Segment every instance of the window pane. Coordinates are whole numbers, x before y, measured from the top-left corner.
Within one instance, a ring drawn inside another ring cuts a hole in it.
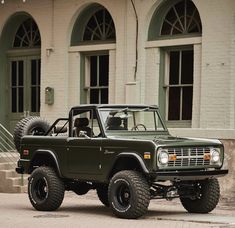
[[[39,85],[40,87],[41,77],[41,61],[39,58],[38,63],[38,78],[37,85]]]
[[[182,67],[181,79],[181,83],[184,84],[193,84],[193,50],[189,50],[185,51],[182,51],[182,64],[181,69]]]
[[[168,120],[180,120],[180,88],[176,88],[172,87],[174,88],[169,88],[169,107],[168,116]]]
[[[108,104],[108,89],[102,89],[101,92],[101,103],[104,104]]]
[[[36,85],[37,83],[37,60],[31,60],[31,83],[32,85]]]
[[[16,88],[12,88],[12,112],[15,113],[17,112],[17,102],[16,104],[17,98],[17,94],[16,96],[17,92],[17,89]]]
[[[187,87],[183,88],[183,96],[182,113],[182,120],[191,120],[192,118],[192,105],[193,91],[193,87]]]
[[[18,68],[19,76],[19,80],[18,84],[19,86],[23,86],[24,82],[23,83],[24,78],[23,80],[24,76],[23,73],[24,75],[24,71],[23,67],[24,69],[23,61],[19,61],[18,64],[19,70]]]
[[[99,90],[97,89],[91,89],[90,92],[90,104],[99,104]]]
[[[18,112],[23,112],[24,102],[24,93],[23,95],[24,91],[23,88],[18,88]]]
[[[109,66],[109,56],[107,55],[102,55],[104,56],[99,56],[99,85],[102,86],[108,86],[108,82]]]
[[[179,51],[173,51],[171,52],[170,53],[170,80],[169,84],[172,85],[179,84]]]
[[[31,89],[31,112],[36,112],[36,106],[37,96],[36,89],[37,88],[33,87]]]
[[[37,94],[37,99],[38,103],[37,104],[37,108],[36,112],[40,112],[40,87],[38,87]]]
[[[97,56],[91,56],[90,59],[90,86],[97,86]]]
[[[14,86],[16,86],[17,82],[16,76],[17,78],[16,69],[16,61],[13,61],[11,64],[11,69],[12,77],[12,81],[11,85]]]

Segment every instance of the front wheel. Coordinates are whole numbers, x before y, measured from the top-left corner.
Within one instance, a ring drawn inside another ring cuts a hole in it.
[[[220,191],[219,183],[217,179],[208,179],[199,182],[195,184],[196,191],[198,192],[197,197],[194,199],[181,197],[180,199],[183,206],[188,212],[193,213],[208,213],[212,211],[215,208],[219,201]]]
[[[55,210],[60,207],[64,197],[65,188],[63,183],[60,178],[56,175],[55,171],[50,167],[39,167],[34,170],[31,175],[29,179],[28,190],[28,195],[31,203],[34,208],[40,211],[51,211]]]
[[[96,192],[97,190],[97,194],[100,201],[107,207],[109,207],[108,192],[108,186],[104,184],[100,186],[98,186]]]
[[[108,192],[109,199],[109,203],[115,215],[121,218],[134,219],[140,217],[146,213],[150,202],[150,189],[148,184],[146,180],[141,173],[134,171],[121,171],[114,175],[110,182]]]

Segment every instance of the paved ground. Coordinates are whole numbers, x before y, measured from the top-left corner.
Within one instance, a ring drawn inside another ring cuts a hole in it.
[[[189,214],[183,209],[178,200],[176,200],[169,202],[161,200],[156,200],[151,202],[147,215],[137,220],[129,220],[119,219],[113,216],[110,209],[104,207],[97,199],[93,191],[85,196],[78,196],[72,193],[66,193],[64,201],[60,209],[54,212],[40,212],[33,209],[28,199],[27,194],[0,194],[0,228],[73,228],[86,228],[90,227],[95,228],[99,227],[106,228],[126,228],[124,227],[133,228],[152,228],[150,227],[161,228],[204,228],[208,227],[213,228],[235,228],[235,208],[229,207],[225,205],[219,205],[218,208],[211,213],[206,215],[200,214]]]

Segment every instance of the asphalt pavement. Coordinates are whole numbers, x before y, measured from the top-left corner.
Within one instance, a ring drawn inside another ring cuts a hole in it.
[[[220,204],[212,213],[206,214],[190,214],[185,211],[178,200],[169,201],[161,200],[152,200],[149,207],[148,213],[144,216],[136,220],[128,220],[116,218],[112,213],[110,209],[103,206],[98,200],[94,191],[92,191],[84,196],[78,196],[70,192],[65,195],[64,201],[59,210],[52,212],[44,212],[36,211],[31,205],[26,194],[0,194],[0,228],[74,228],[94,228],[99,227],[106,228],[152,228],[150,227],[159,228],[230,228],[235,228],[235,207],[230,206],[229,203],[226,205]]]

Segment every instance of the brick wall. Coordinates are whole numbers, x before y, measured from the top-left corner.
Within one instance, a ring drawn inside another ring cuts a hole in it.
[[[135,46],[136,28],[135,14],[130,1],[124,0],[97,0],[96,2],[105,6],[113,17],[116,30],[116,46],[108,51],[112,57],[110,63],[110,101],[117,103],[140,103],[159,104],[159,79],[160,51],[162,47],[189,44],[194,45],[194,93],[192,129],[172,129],[172,133],[182,136],[197,136],[214,137],[228,139],[235,139],[235,125],[235,81],[234,77],[235,71],[235,0],[193,0],[201,16],[203,31],[201,38],[185,41],[181,39],[164,41],[147,42],[148,27],[152,16],[156,8],[162,1],[158,0],[134,0],[139,20],[138,46],[138,65],[136,81],[134,77],[136,54]],[[6,1],[0,8],[0,33],[7,22],[15,13],[26,12],[34,18],[39,27],[42,41],[41,54],[42,63],[41,72],[41,115],[51,121],[60,116],[67,116],[68,111],[71,106],[79,104],[80,100],[80,83],[82,75],[80,75],[80,63],[81,53],[77,51],[70,52],[70,42],[72,30],[77,17],[85,7],[94,2],[89,0],[73,0],[69,1],[61,0],[54,1],[42,0],[33,0],[24,2],[20,1]],[[44,91],[47,86],[53,87],[55,91],[55,103],[51,106],[44,104]],[[228,152],[234,160],[234,154],[232,149]],[[229,143],[229,148],[235,148],[234,143]]]

